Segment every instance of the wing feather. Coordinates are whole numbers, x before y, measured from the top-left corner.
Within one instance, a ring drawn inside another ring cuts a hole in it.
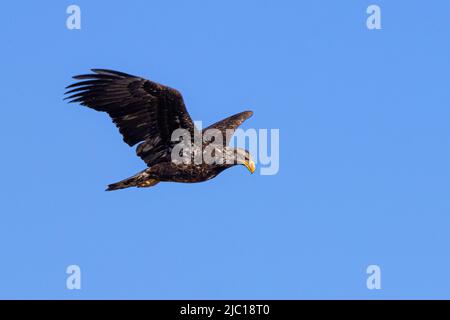
[[[133,146],[141,142],[135,152],[150,166],[163,161],[170,161],[170,155],[173,144],[170,140],[173,131],[179,128],[187,129],[193,134],[195,127],[186,108],[181,94],[176,90],[171,88],[143,78],[116,71],[103,69],[91,69],[95,73],[75,76],[73,78],[79,80],[83,80],[70,85],[65,89],[70,89],[65,93],[70,95],[64,98],[95,110],[108,113],[117,127],[128,145]]]
[[[209,129],[216,129],[221,131],[223,136],[226,141],[225,146],[228,145],[235,130],[246,120],[253,115],[253,111],[245,111],[240,113],[239,113],[224,119],[213,124],[203,130],[204,132]]]

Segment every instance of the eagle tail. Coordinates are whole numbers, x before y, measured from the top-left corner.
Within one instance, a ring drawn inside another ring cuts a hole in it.
[[[155,185],[161,181],[154,179],[149,178],[143,174],[139,174],[134,176],[115,183],[108,185],[106,191],[111,191],[132,187],[150,187]]]
[[[110,184],[108,185],[106,190],[104,191],[112,191],[127,188],[134,186],[135,186],[133,179],[126,179],[119,182]]]

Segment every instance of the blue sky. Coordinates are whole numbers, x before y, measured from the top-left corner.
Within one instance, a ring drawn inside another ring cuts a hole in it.
[[[49,2],[21,1],[3,3],[0,21],[2,72],[0,79],[2,110],[1,205],[0,242],[0,298],[46,298],[69,299],[116,298],[157,299],[311,299],[450,298],[450,232],[450,110],[448,1],[202,1],[126,1],[121,4],[104,1]],[[207,125],[242,110],[253,109],[254,115],[243,128],[278,128],[280,132],[280,170],[276,176],[249,175],[243,166],[227,170],[214,180],[199,184],[160,184],[153,188],[103,192],[106,185],[141,171],[145,165],[124,142],[107,115],[61,101],[65,86],[72,82],[70,77],[96,67],[115,69],[146,77],[181,90],[192,117]],[[82,290],[66,290],[66,267],[73,264],[81,266]],[[66,7],[74,3],[81,7],[82,30],[66,29]],[[366,267],[375,263],[381,267],[382,290],[366,289]],[[368,30],[366,9],[371,3],[381,6],[382,30]]]

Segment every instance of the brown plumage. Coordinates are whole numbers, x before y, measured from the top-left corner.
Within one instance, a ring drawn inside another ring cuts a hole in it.
[[[221,155],[226,159],[236,158],[233,163],[217,163],[211,164],[203,163],[182,163],[172,160],[172,152],[178,141],[172,141],[172,133],[178,129],[184,129],[192,137],[200,132],[196,129],[186,108],[181,94],[176,90],[149,80],[139,77],[116,71],[101,69],[92,69],[92,74],[75,76],[74,79],[81,80],[67,87],[66,98],[73,102],[77,102],[94,110],[108,113],[119,130],[125,142],[130,146],[138,145],[136,149],[137,155],[147,164],[148,168],[132,177],[108,186],[107,191],[131,187],[150,187],[162,181],[185,182],[189,183],[205,181],[211,179],[224,170],[236,164],[243,164],[253,173],[255,166],[248,151],[228,146],[232,134],[240,124],[252,115],[252,111],[245,111],[222,120],[203,130],[216,129],[223,134],[223,145],[213,142],[203,142],[201,146],[195,145],[193,137],[189,143],[192,149],[204,150],[207,145],[213,144],[214,152]]]

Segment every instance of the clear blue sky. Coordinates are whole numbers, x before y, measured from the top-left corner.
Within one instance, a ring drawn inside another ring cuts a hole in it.
[[[0,251],[0,298],[186,298],[268,298],[272,299],[347,298],[450,298],[450,82],[449,1],[197,1],[77,1],[73,2],[11,1],[2,3],[0,21],[2,126]],[[244,128],[280,128],[280,172],[273,176],[249,175],[243,166],[231,169],[205,184],[160,184],[154,188],[104,192],[105,186],[145,168],[105,114],[62,102],[64,87],[71,82],[71,76],[96,68],[111,68],[146,77],[181,90],[192,117],[207,124],[248,108],[255,112]],[[77,263],[82,269],[82,291],[66,290],[66,266]],[[382,9],[382,30],[369,31],[366,27],[366,7],[375,2]],[[82,9],[82,30],[66,29],[66,7],[74,2]],[[373,263],[382,269],[382,290],[366,289],[366,268]]]

